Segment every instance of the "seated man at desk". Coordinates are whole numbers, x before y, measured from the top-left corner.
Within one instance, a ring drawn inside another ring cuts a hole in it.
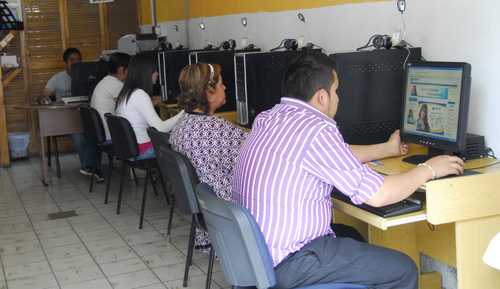
[[[425,164],[402,174],[384,177],[373,171],[364,163],[372,160],[407,154],[409,145],[401,142],[398,131],[394,133],[386,143],[366,146],[350,146],[344,142],[334,120],[339,99],[335,91],[339,85],[334,62],[326,55],[304,54],[290,64],[283,77],[281,102],[273,108],[258,115],[253,124],[252,129],[241,149],[237,160],[233,181],[232,200],[246,207],[256,219],[264,235],[272,258],[277,280],[276,288],[291,288],[322,283],[351,283],[364,284],[374,288],[418,288],[418,270],[412,259],[400,252],[347,238],[337,238],[330,226],[332,211],[330,193],[334,186],[350,198],[356,204],[366,203],[373,206],[381,206],[399,201],[409,196],[422,184],[433,178],[462,173],[463,162],[459,157],[445,156],[434,157]]]
[[[63,54],[63,60],[65,68],[65,71],[59,72],[51,78],[42,92],[38,97],[38,102],[41,104],[51,103],[50,96],[55,95],[57,101],[64,97],[71,96],[71,64],[77,62],[82,62],[82,56],[79,50],[75,48],[68,48]],[[81,167],[79,172],[90,177],[92,174],[92,169],[94,150],[94,146],[87,145],[85,137],[83,133],[67,135],[72,141],[79,156]],[[99,182],[105,180],[101,176],[100,167],[96,167],[94,176],[95,181]]]

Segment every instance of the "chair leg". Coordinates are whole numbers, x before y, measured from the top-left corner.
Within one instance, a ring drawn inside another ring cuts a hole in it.
[[[134,168],[132,168],[132,172],[134,177],[134,179],[136,183],[136,185],[139,185],[136,175]]]
[[[190,234],[188,249],[188,253],[186,262],[184,278],[183,283],[183,287],[187,287],[187,281],[189,272],[189,268],[191,264],[192,260],[193,253],[194,249],[195,237],[196,230],[195,229],[194,215],[193,217],[192,224]]]
[[[108,178],[106,191],[105,200],[104,204],[107,204],[108,201],[109,191],[111,179],[113,167],[113,158],[115,157],[110,154],[108,154],[109,163]]]
[[[127,165],[125,161],[123,161],[122,174],[121,178],[119,194],[118,201],[117,210],[117,214],[120,214],[120,209],[122,197],[123,189],[124,180],[126,171]]]
[[[92,192],[94,180],[95,168],[96,160],[98,151],[97,148],[94,152],[93,160],[93,164],[91,180],[90,188],[89,192]]]
[[[46,136],[47,144],[47,159],[48,157],[47,167],[51,167],[51,151],[50,136],[48,136],[47,138]]]
[[[175,200],[175,196],[172,196],[172,197],[169,219],[167,233],[166,239],[166,243],[170,243],[170,235],[172,226],[174,211]]]
[[[60,178],[61,178],[61,172],[60,168],[59,157],[57,143],[57,139],[54,135],[52,138],[53,139],[54,151],[55,159],[56,163],[57,177]]]
[[[150,178],[153,186],[154,186],[152,174],[151,176],[151,170],[152,166],[151,166],[149,167],[148,168],[146,174],[144,186],[143,198],[141,212],[139,229],[142,229],[145,211],[146,200],[148,191],[147,192],[148,186],[148,177]]]
[[[206,288],[206,289],[210,289],[211,285],[211,283],[213,267],[215,251],[213,246],[212,245],[209,260],[209,264],[207,273]]]
[[[159,170],[159,176],[165,196],[167,204],[170,205],[170,201],[168,195],[165,183],[165,179],[164,181],[163,176],[161,172]]]

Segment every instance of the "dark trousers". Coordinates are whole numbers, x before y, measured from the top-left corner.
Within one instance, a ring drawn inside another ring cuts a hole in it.
[[[351,238],[334,238],[330,236],[323,236],[312,241],[297,252],[291,254],[275,267],[276,280],[277,284],[274,288],[294,288],[308,285],[326,283],[353,283],[366,285],[370,288],[418,288],[418,269],[413,260],[403,253],[386,248],[357,241]]]

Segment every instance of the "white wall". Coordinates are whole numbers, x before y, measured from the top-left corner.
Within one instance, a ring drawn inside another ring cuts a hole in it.
[[[469,62],[472,66],[473,83],[472,87],[468,131],[485,136],[487,145],[500,156],[500,127],[497,123],[496,113],[500,110],[500,73],[498,67],[500,63],[500,22],[497,17],[500,13],[500,0],[482,0],[478,1],[456,0],[439,1],[431,0],[407,0],[407,8],[403,15],[407,30],[405,40],[415,47],[422,47],[423,56],[429,61],[458,61]],[[242,16],[248,19],[247,29],[253,43],[259,46],[264,52],[278,46],[283,38],[298,38],[303,35],[307,37],[306,26],[296,17],[299,12],[304,15],[310,32],[311,41],[322,47],[329,53],[353,51],[358,47],[365,45],[369,38],[375,34],[392,34],[394,30],[403,30],[403,23],[395,1],[373,2],[318,8],[306,10],[271,13],[264,12],[206,18],[190,19],[187,28],[184,21],[158,24],[162,27],[162,34],[166,34],[174,45],[178,37],[172,27],[179,24],[182,44],[186,45],[189,38],[190,49],[203,48],[205,38],[214,45],[218,45],[223,41],[233,37],[239,45],[243,37],[247,36],[240,20]],[[204,21],[206,27],[205,36],[197,24]],[[142,28],[149,33],[151,28]]]

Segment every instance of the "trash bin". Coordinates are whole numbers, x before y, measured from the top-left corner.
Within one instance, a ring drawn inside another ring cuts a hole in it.
[[[15,132],[11,133],[8,133],[8,139],[10,154],[11,159],[15,159],[19,158],[28,157],[28,149],[30,142],[30,133],[28,132]]]

